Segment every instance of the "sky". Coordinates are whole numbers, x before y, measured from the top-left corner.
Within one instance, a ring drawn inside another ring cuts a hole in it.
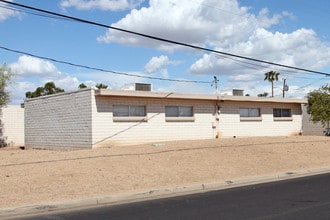
[[[240,89],[251,96],[256,96],[265,92],[271,94],[271,83],[264,80],[264,74],[272,70],[280,73],[279,80],[274,82],[274,97],[282,97],[284,78],[289,89],[284,96],[291,98],[304,98],[309,92],[329,83],[330,63],[330,1],[326,0],[311,1],[307,0],[151,0],[56,0],[49,1],[31,0],[9,0],[16,3],[94,22],[102,25],[94,25],[61,18],[5,3],[0,1],[0,65],[6,63],[14,74],[13,82],[8,89],[11,94],[11,104],[23,103],[26,91],[32,91],[50,81],[66,91],[77,90],[80,83],[92,87],[98,83],[107,84],[109,89],[128,89],[135,83],[151,83],[153,91],[212,94],[216,93],[232,95],[232,89]],[[217,53],[156,40],[105,27],[108,26],[221,52]],[[239,58],[244,57],[320,72],[315,73]],[[217,90],[213,82],[215,75],[218,79]]]

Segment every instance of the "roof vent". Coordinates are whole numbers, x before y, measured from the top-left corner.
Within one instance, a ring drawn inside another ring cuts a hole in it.
[[[243,94],[244,90],[234,89],[233,90],[233,96],[243,96]]]
[[[138,91],[151,91],[151,84],[137,83],[135,83],[135,90]]]

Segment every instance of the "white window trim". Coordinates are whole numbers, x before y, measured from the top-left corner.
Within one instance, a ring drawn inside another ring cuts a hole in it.
[[[276,121],[293,121],[293,117],[273,117],[273,120]]]
[[[113,117],[113,122],[147,122],[148,120],[149,119],[145,116],[146,117]]]
[[[261,116],[259,117],[240,117],[240,121],[262,121],[262,117]]]
[[[195,121],[195,117],[194,116],[192,117],[165,117],[165,121],[168,122],[193,122]]]

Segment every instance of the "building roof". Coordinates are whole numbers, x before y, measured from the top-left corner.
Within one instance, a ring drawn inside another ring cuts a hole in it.
[[[262,102],[285,103],[290,103],[305,104],[308,102],[303,99],[281,98],[263,97],[241,96],[224,95],[216,94],[189,94],[185,93],[163,92],[137,91],[133,90],[119,90],[99,89],[95,89],[95,95],[98,96],[121,97],[132,97],[147,98],[170,99],[198,100],[204,100],[225,101],[229,101],[252,102]]]

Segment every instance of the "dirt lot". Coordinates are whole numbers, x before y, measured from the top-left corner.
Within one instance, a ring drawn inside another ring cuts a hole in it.
[[[134,146],[118,146],[88,150],[63,151],[39,150],[23,150],[11,148],[0,149],[0,208],[4,208],[34,204],[98,197],[128,192],[179,186],[184,186],[199,183],[205,183],[238,179],[239,178],[291,171],[296,171],[322,167],[330,167],[330,137],[300,136],[302,137],[293,137],[242,138],[195,141],[185,141],[154,143]]]

